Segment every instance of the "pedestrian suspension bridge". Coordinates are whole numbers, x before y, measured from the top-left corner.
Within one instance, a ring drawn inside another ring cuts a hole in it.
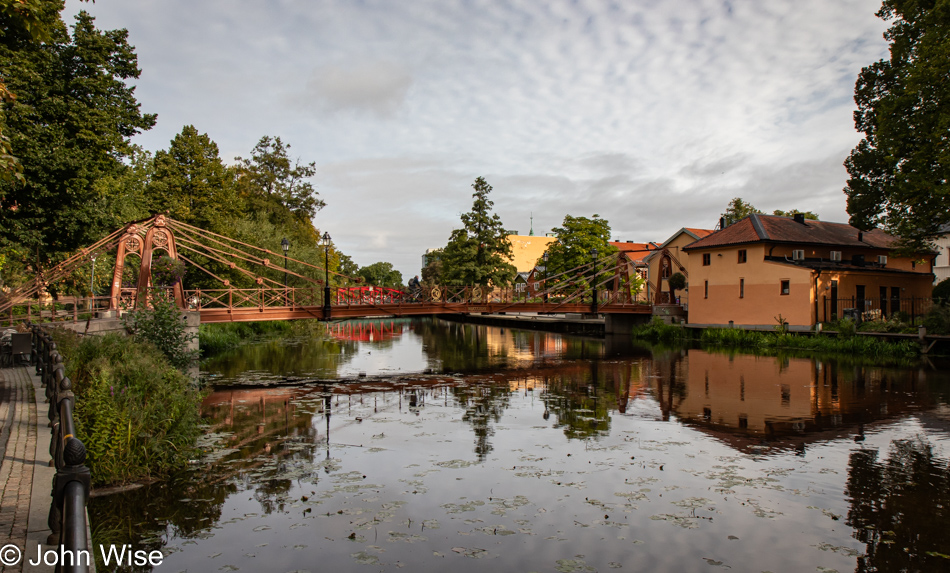
[[[424,285],[412,292],[365,285],[360,278],[346,276],[328,269],[329,236],[325,248],[324,267],[189,225],[161,215],[127,225],[35,277],[32,281],[0,296],[0,322],[82,320],[94,317],[115,317],[129,310],[147,308],[160,296],[174,301],[180,309],[200,313],[200,323],[310,319],[328,320],[367,317],[398,317],[469,313],[592,313],[612,315],[651,315],[652,306],[635,301],[630,286],[634,270],[616,253],[590,260],[587,264],[541,278],[539,288],[525,292],[477,285],[469,286]],[[115,262],[108,296],[80,297],[59,297],[54,303],[37,304],[37,296],[56,284],[83,271],[98,255],[113,254]],[[187,288],[186,280],[161,280],[168,274],[154,264],[160,260],[180,261],[190,270],[186,276],[203,276],[205,288]]]

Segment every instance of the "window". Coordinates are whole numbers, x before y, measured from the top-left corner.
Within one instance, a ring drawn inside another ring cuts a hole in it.
[[[740,278],[739,281],[739,298],[744,298],[744,278]]]
[[[782,295],[789,295],[790,293],[790,281],[788,280],[781,280],[781,284],[780,293]]]
[[[703,266],[710,266],[711,262],[711,255],[710,253],[706,253],[704,254],[703,255]]]
[[[738,251],[738,264],[742,264],[747,262],[747,250],[743,249]]]
[[[704,281],[704,298],[708,299],[709,290],[709,286],[708,281]]]

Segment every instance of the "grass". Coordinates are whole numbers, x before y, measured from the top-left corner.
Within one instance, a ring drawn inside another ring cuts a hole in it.
[[[689,340],[689,334],[683,326],[666,324],[661,317],[654,317],[651,322],[645,325],[634,328],[632,335],[635,339],[639,339],[668,344],[676,342]]]

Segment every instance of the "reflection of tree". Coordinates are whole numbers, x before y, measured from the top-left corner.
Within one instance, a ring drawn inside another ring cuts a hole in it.
[[[866,555],[858,558],[856,572],[929,571],[946,570],[950,553],[950,541],[945,532],[950,519],[950,463],[933,455],[931,444],[918,440],[893,440],[887,461],[879,462],[877,450],[858,449],[850,455],[847,493],[852,500],[846,523],[855,528],[854,537],[867,545]]]
[[[505,409],[509,406],[511,390],[508,385],[487,383],[452,388],[453,394],[459,406],[465,410],[462,420],[472,425],[476,437],[475,442],[475,452],[480,462],[494,449],[489,439],[494,435],[494,428],[491,424],[499,422]]]
[[[618,394],[627,395],[630,381],[630,372],[616,372],[620,368],[629,369],[629,365],[614,363],[604,364],[591,360],[588,372],[571,373],[549,378],[546,385],[546,390],[542,397],[547,410],[555,414],[555,427],[563,427],[565,435],[570,439],[577,438],[584,439],[608,434],[610,427],[609,409],[620,402]],[[624,409],[627,399],[623,399]]]
[[[246,372],[259,373],[263,372],[275,376],[313,375],[330,378],[336,376],[339,367],[347,363],[357,355],[358,344],[354,342],[332,340],[308,339],[301,341],[279,339],[254,344],[250,344],[219,354],[202,364],[202,370],[209,374],[230,379],[238,378]]]
[[[161,550],[167,542],[169,537],[192,538],[200,535],[220,519],[223,504],[226,498],[238,490],[234,484],[197,483],[187,478],[149,485],[138,489],[90,499],[88,507],[95,545],[130,545],[136,550]],[[150,566],[117,566],[113,563],[108,570],[120,572],[145,572],[153,570]],[[157,530],[142,528],[146,518],[153,518],[158,526]],[[100,551],[93,551],[97,560],[101,559]],[[101,570],[107,570],[101,562],[96,565]]]
[[[443,372],[460,372],[484,368],[492,364],[488,349],[487,327],[439,320],[422,320],[416,327],[415,332],[422,337],[424,350],[430,361],[439,361]]]

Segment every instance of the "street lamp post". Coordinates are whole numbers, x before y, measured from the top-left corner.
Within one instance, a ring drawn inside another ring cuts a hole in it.
[[[592,248],[591,253],[593,260],[592,289],[592,297],[591,312],[597,314],[598,310],[597,273],[597,266],[598,248]]]
[[[328,232],[325,232],[322,238],[325,249],[325,270],[324,303],[323,313],[325,321],[329,319],[331,315],[330,290],[328,272],[328,254],[331,238]]]
[[[546,250],[543,254],[544,265],[543,286],[544,293],[543,296],[543,302],[546,303],[548,302],[548,293],[546,287],[546,281],[548,273],[548,266],[549,254]]]
[[[288,277],[287,268],[287,260],[288,252],[290,247],[290,243],[287,238],[283,238],[281,242],[281,246],[284,256],[284,264],[285,269],[284,278],[284,285],[286,290]]]
[[[288,252],[290,247],[290,243],[287,238],[283,238],[281,242],[281,246],[284,256],[284,263],[285,271],[284,275],[285,299],[285,307],[288,303],[288,291],[287,293],[288,279],[287,267],[288,261]]]
[[[94,309],[94,299],[95,295],[94,288],[95,263],[97,257],[94,253],[91,257],[92,265],[91,277],[90,286],[90,294],[91,298],[90,303],[90,310]]]

